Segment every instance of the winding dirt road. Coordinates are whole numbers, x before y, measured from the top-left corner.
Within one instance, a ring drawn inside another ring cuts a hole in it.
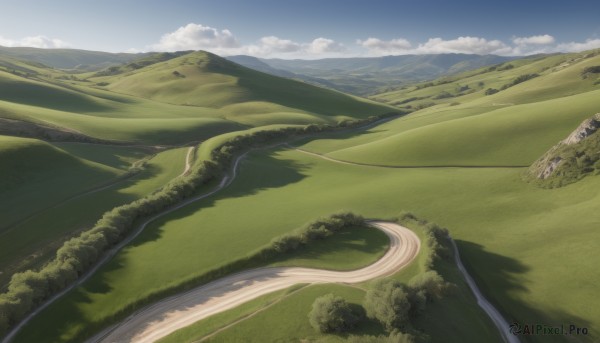
[[[383,231],[390,238],[390,247],[384,256],[374,263],[364,268],[347,272],[292,267],[258,268],[237,273],[209,283],[182,294],[162,300],[131,315],[127,320],[100,333],[87,342],[153,342],[175,331],[207,317],[232,308],[263,295],[301,283],[359,283],[376,278],[393,274],[409,264],[418,254],[420,247],[420,240],[412,231],[395,223],[374,221],[371,225]]]

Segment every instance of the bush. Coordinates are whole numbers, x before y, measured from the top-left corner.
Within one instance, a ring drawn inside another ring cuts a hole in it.
[[[380,335],[378,336],[372,336],[368,335],[364,336],[349,336],[347,342],[350,343],[414,343],[415,341],[414,337],[408,334],[395,330],[391,332],[389,336]]]
[[[417,292],[423,292],[416,297],[419,297],[425,296],[425,300],[430,301],[437,298],[441,298],[444,294],[448,286],[445,280],[434,270],[431,270],[417,275],[412,278],[411,279],[408,284],[411,289]]]
[[[509,83],[501,87],[501,91],[511,87],[539,76],[539,74],[533,73],[531,74],[527,74],[521,75],[514,79]]]
[[[436,100],[448,98],[454,97],[455,96],[451,94],[448,92],[444,91],[431,98],[435,100]]]
[[[582,72],[582,76],[586,76],[589,74],[595,74],[600,73],[600,66],[591,66],[584,68],[584,70]]]
[[[409,318],[409,313],[411,306],[405,287],[399,282],[395,280],[380,280],[374,284],[372,288],[366,294],[364,306],[368,317],[379,321],[389,330],[403,328],[408,324]]]
[[[493,88],[489,88],[485,91],[485,95],[492,95],[499,92],[499,90]]]
[[[310,324],[318,331],[323,333],[334,332],[342,332],[347,331],[353,327],[360,320],[359,316],[353,313],[348,303],[343,298],[334,296],[333,294],[327,294],[316,299],[312,305],[312,309],[308,316]]]

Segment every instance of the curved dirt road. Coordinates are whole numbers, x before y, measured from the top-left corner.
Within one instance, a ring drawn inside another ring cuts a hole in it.
[[[153,342],[175,331],[207,317],[232,308],[263,295],[301,283],[357,283],[392,274],[406,266],[415,258],[420,248],[420,240],[413,232],[395,223],[375,221],[370,224],[385,232],[390,240],[390,247],[384,256],[373,264],[361,269],[345,272],[293,267],[259,268],[237,273],[209,283],[182,294],[167,298],[137,312],[121,323],[103,331],[87,342]]]

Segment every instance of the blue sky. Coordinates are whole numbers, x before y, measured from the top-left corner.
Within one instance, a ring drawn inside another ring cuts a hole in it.
[[[600,1],[508,0],[501,1],[401,0],[391,1],[319,0],[255,0],[183,1],[91,0],[21,1],[3,0],[0,4],[0,46],[65,47],[116,52],[132,51],[204,49],[223,55],[248,54],[261,57],[314,58],[340,56],[377,56],[395,54],[457,52],[487,54],[516,55],[560,51],[577,51],[600,47]]]

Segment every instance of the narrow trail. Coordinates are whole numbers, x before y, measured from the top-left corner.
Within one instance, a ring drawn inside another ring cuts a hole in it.
[[[490,318],[500,333],[503,340],[507,343],[521,343],[518,337],[510,333],[509,329],[510,329],[508,322],[503,317],[500,313],[482,294],[474,280],[467,271],[461,260],[457,246],[454,240],[450,236],[449,238],[453,247],[456,265],[468,284],[476,299],[478,304]]]
[[[138,311],[119,324],[103,331],[88,341],[92,343],[101,342],[134,342],[138,343],[153,342],[199,320],[235,307],[263,295],[290,287],[296,284],[305,283],[313,284],[320,283],[345,283],[354,284],[393,274],[410,264],[420,251],[420,241],[414,232],[395,223],[379,221],[372,221],[371,225],[383,231],[390,240],[390,247],[383,257],[369,266],[354,271],[337,271],[292,267],[267,267],[248,270],[219,279],[194,289],[165,299]]]
[[[412,169],[435,168],[468,168],[477,169],[490,168],[494,169],[503,168],[525,168],[530,166],[489,166],[467,165],[438,165],[416,166],[395,166],[354,162],[336,159],[322,154],[313,152],[296,147],[289,144],[286,144],[287,147],[293,150],[309,155],[326,160],[332,162],[342,164],[360,166],[372,167],[379,168],[402,169]]]
[[[188,149],[188,150],[185,161],[185,166],[184,170],[180,175],[180,176],[184,176],[188,174],[190,172],[193,160],[193,157],[196,150],[196,146],[193,146]]]

